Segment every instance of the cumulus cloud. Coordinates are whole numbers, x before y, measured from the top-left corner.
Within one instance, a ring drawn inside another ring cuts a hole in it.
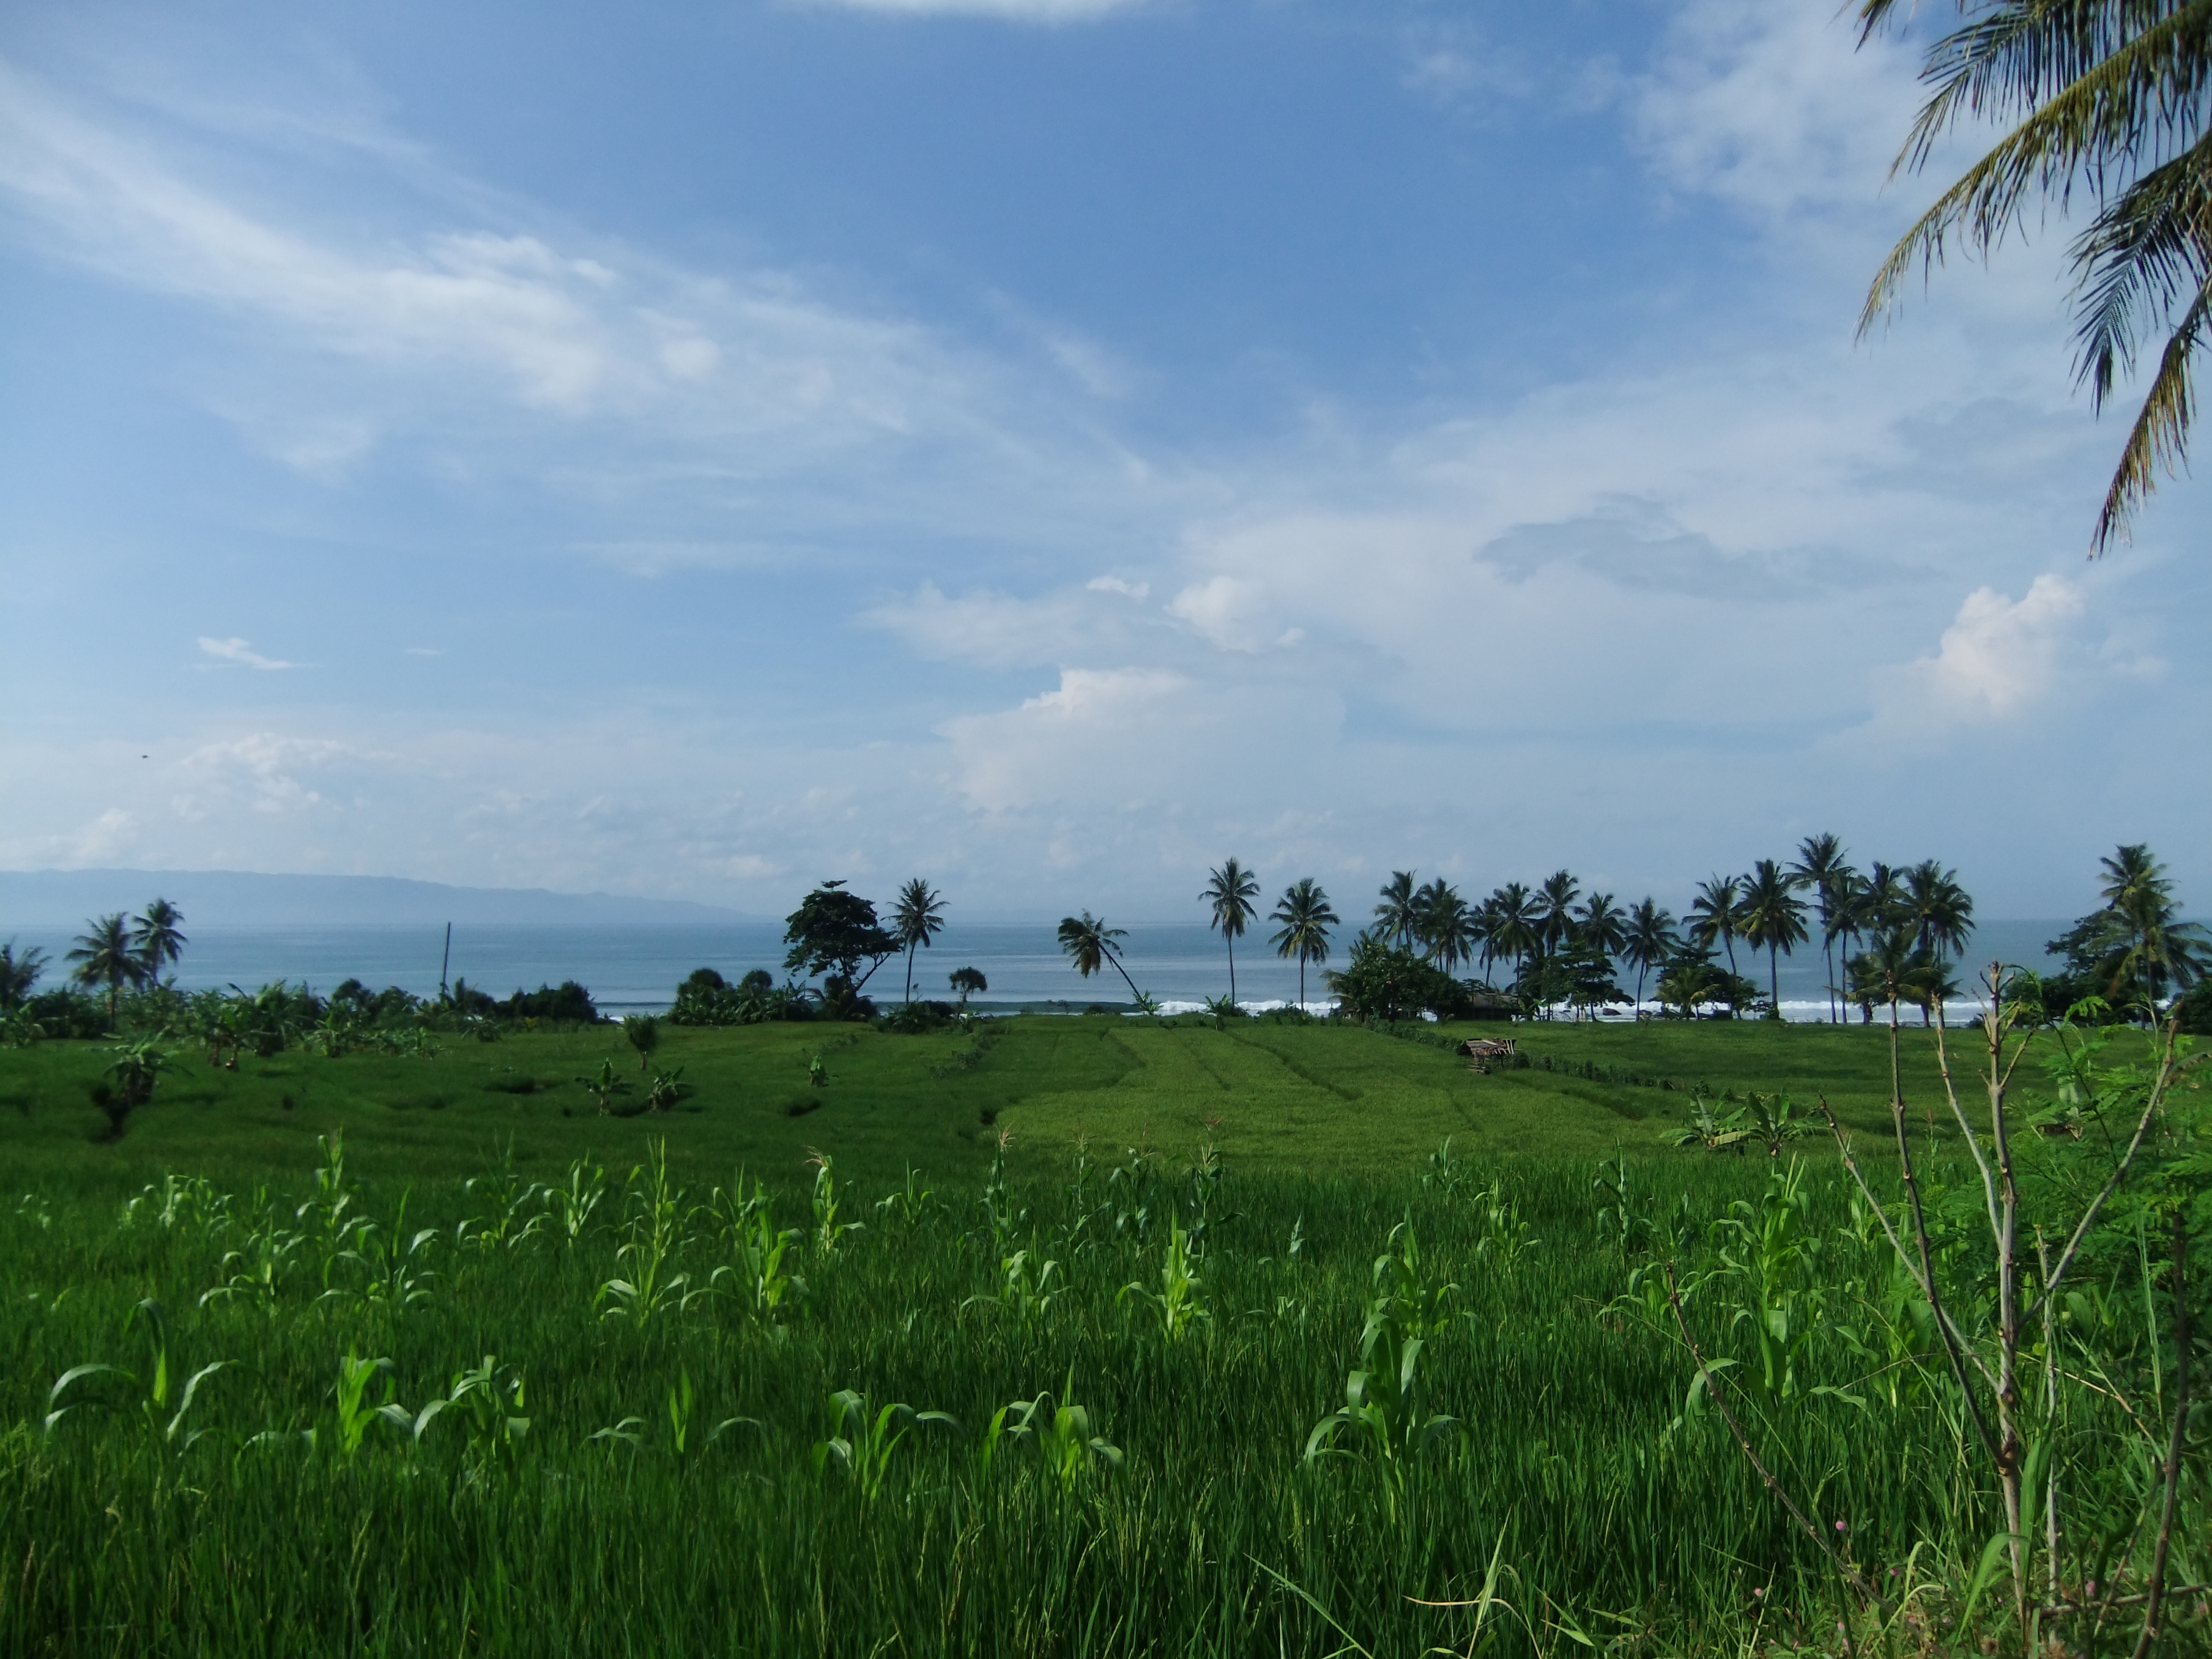
[[[1937,651],[1893,672],[1885,718],[1900,726],[2003,720],[2029,710],[2054,689],[2071,625],[2085,612],[2084,595],[2078,585],[2054,574],[2038,575],[2018,601],[1987,586],[1969,592],[1940,640]]]
[[[994,813],[1057,799],[1072,786],[1088,791],[1103,783],[1117,793],[1152,793],[1140,776],[1142,757],[1168,735],[1166,727],[1185,712],[1181,704],[1192,683],[1181,674],[1163,669],[1062,669],[1059,685],[1004,712],[959,717],[940,729],[952,748],[957,790],[974,808]]]
[[[204,653],[223,663],[262,671],[283,671],[301,667],[300,664],[270,658],[252,651],[247,640],[237,636],[221,640],[200,635],[197,642]]]

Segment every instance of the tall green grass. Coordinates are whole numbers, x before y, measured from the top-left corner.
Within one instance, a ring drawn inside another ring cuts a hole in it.
[[[252,1189],[179,1177],[121,1207],[91,1195],[28,1196],[0,1218],[9,1292],[0,1310],[0,1652],[27,1654],[1157,1654],[1838,1650],[1839,1589],[1701,1401],[1655,1276],[1669,1260],[1693,1287],[1685,1305],[1771,1463],[1885,1589],[1927,1585],[1891,1622],[1891,1648],[1971,1640],[1964,1594],[1996,1519],[1880,1246],[1832,1176],[1732,1158],[1597,1167],[1587,1159],[1431,1160],[1396,1177],[1342,1179],[1089,1145],[1057,1168],[856,1187],[834,1164],[684,1182],[666,1162],[526,1177],[495,1157],[477,1179],[354,1183],[336,1158]],[[1434,1434],[1315,1433],[1331,1414],[1387,1394],[1416,1325],[1419,1413]],[[2085,1392],[2073,1427],[2099,1467],[2125,1485],[2138,1436]],[[2178,1582],[2203,1582],[2207,1509],[2191,1486]],[[2142,1354],[2146,1336],[2123,1310],[2102,1358]],[[2119,1263],[2105,1287],[2120,1310],[2131,1287]]]

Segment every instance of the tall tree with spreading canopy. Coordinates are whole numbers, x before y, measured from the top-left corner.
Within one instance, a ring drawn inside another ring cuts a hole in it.
[[[826,881],[805,896],[798,910],[787,918],[787,969],[806,975],[823,974],[825,997],[857,994],[882,962],[898,953],[902,946],[898,937],[882,927],[872,903],[846,890],[843,880]],[[865,974],[860,970],[862,961],[869,963]]]
[[[2144,346],[2163,338],[2153,380],[2127,437],[2094,527],[2093,553],[2123,534],[2154,487],[2156,472],[2180,466],[2194,414],[2193,370],[2212,317],[2212,8],[2197,0],[1960,0],[1962,25],[1928,46],[1922,76],[1931,90],[1906,137],[1895,168],[1917,172],[1960,125],[2002,124],[2004,134],[1939,197],[1894,247],[1872,283],[1860,324],[1863,332],[1897,302],[1912,271],[1931,272],[1954,244],[1970,255],[1986,258],[2009,234],[2026,232],[2032,204],[2064,210],[2078,191],[2094,202],[2096,214],[2071,245],[2078,347],[2076,377],[2100,410]],[[1893,0],[1860,0],[1863,38],[1910,19],[1915,9]]]
[[[1131,990],[1133,1000],[1142,1006],[1148,1001],[1127,975],[1115,948],[1119,941],[1126,936],[1126,930],[1109,927],[1104,921],[1085,910],[1078,917],[1065,917],[1059,925],[1057,935],[1061,949],[1085,980],[1109,963],[1120,973]]]
[[[1425,957],[1449,974],[1474,957],[1478,944],[1475,913],[1468,907],[1462,896],[1441,878],[1422,887],[1416,902],[1416,935]]]
[[[891,931],[907,951],[905,1002],[912,1002],[914,953],[917,948],[928,947],[944,925],[944,901],[922,878],[915,878],[902,885],[894,906]]]
[[[1232,856],[1224,865],[1209,872],[1209,880],[1199,896],[1209,904],[1210,927],[1221,932],[1228,948],[1230,978],[1230,1001],[1233,1006],[1237,1001],[1234,959],[1234,940],[1244,933],[1248,923],[1257,914],[1254,901],[1261,890],[1255,877]]]
[[[1327,962],[1330,950],[1330,928],[1340,922],[1325,891],[1313,878],[1301,878],[1285,890],[1269,919],[1282,925],[1271,939],[1279,957],[1296,957],[1299,964],[1299,1007],[1305,1009],[1306,965]]]
[[[71,977],[87,987],[103,984],[106,987],[108,1018],[112,1027],[117,1017],[119,992],[125,986],[138,986],[144,975],[144,965],[133,943],[125,915],[113,913],[87,921],[87,933],[77,937],[66,958],[76,964]]]

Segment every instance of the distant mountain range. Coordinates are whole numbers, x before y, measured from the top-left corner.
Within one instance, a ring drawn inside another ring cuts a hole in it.
[[[205,927],[399,924],[726,923],[763,919],[723,907],[598,893],[568,894],[544,890],[470,888],[398,878],[214,872],[92,869],[0,872],[0,929],[77,927],[93,915],[118,911],[136,912],[158,896],[178,906],[191,926]]]

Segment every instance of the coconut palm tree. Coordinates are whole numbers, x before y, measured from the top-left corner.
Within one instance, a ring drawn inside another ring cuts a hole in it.
[[[1374,908],[1376,935],[1391,940],[1401,948],[1410,948],[1416,935],[1418,919],[1418,897],[1415,888],[1415,872],[1397,870],[1379,890],[1381,901]]]
[[[1820,922],[1827,971],[1831,1024],[1838,1023],[1840,1012],[1835,988],[1832,927],[1842,878],[1850,872],[1842,843],[1837,836],[1825,832],[1807,836],[1800,845],[1797,860],[1789,872],[1814,891]]]
[[[1230,1000],[1232,1006],[1237,1003],[1234,961],[1234,939],[1244,933],[1248,922],[1257,914],[1253,901],[1261,890],[1255,877],[1232,856],[1224,865],[1209,872],[1209,880],[1199,896],[1209,904],[1210,927],[1221,932],[1229,952]]]
[[[1063,918],[1056,933],[1063,952],[1068,956],[1081,976],[1086,979],[1109,963],[1121,975],[1139,1004],[1146,1000],[1127,973],[1115,946],[1126,935],[1126,930],[1111,928],[1086,910],[1079,917]]]
[[[1269,919],[1283,925],[1271,938],[1279,957],[1295,957],[1299,963],[1299,1007],[1305,1008],[1305,972],[1308,963],[1321,963],[1329,959],[1330,927],[1340,921],[1324,891],[1312,878],[1301,878],[1285,890]]]
[[[1494,913],[1491,946],[1493,957],[1510,957],[1516,963],[1516,972],[1540,945],[1534,896],[1524,884],[1511,881],[1497,890],[1487,902]]]
[[[88,921],[86,934],[78,936],[66,959],[77,964],[71,976],[84,986],[106,985],[109,1023],[112,1027],[116,1019],[119,991],[124,986],[136,986],[143,981],[144,970],[123,913],[114,913]]]
[[[132,947],[140,962],[143,983],[156,983],[165,965],[177,961],[187,939],[180,932],[183,914],[166,899],[156,897],[132,922],[131,935]]]
[[[1474,958],[1479,944],[1475,915],[1458,892],[1440,878],[1425,886],[1419,896],[1417,933],[1425,957],[1448,973]]]
[[[1640,1009],[1646,973],[1664,968],[1674,957],[1681,945],[1673,916],[1648,896],[1629,912],[1620,954],[1638,969],[1636,1001]]]
[[[892,912],[892,934],[907,950],[905,1000],[911,1004],[914,957],[916,948],[927,948],[944,925],[944,902],[940,895],[932,890],[921,878],[912,878],[901,888]]]
[[[1574,913],[1574,937],[1578,942],[1608,957],[1624,955],[1628,938],[1629,916],[1613,902],[1613,896],[1593,890]]]
[[[1689,932],[1691,939],[1708,948],[1717,945],[1724,950],[1732,977],[1737,970],[1732,946],[1741,928],[1741,877],[1716,875],[1700,884],[1690,907]]]
[[[1955,242],[1965,254],[1985,256],[2039,214],[2088,196],[2098,212],[2072,244],[2081,381],[2100,409],[2142,347],[2165,336],[2150,387],[2129,433],[2097,522],[2092,547],[2100,552],[2150,494],[2159,467],[2180,462],[2195,408],[2191,371],[2212,319],[2212,155],[2205,139],[2212,44],[2201,7],[2175,0],[1977,0],[1955,30],[1927,41],[1923,71],[1931,91],[1906,137],[1897,166],[1920,168],[1960,124],[2002,135],[1912,224],[1874,278],[1861,320],[1863,331]],[[1891,0],[1860,0],[1865,34],[1917,15],[1918,9]]]
[[[2140,985],[2154,1007],[2163,1000],[2168,983],[2185,990],[2205,974],[2212,942],[2202,925],[2178,921],[2172,884],[2163,864],[2153,856],[2146,843],[2119,846],[2115,856],[2100,860],[2106,878],[2100,890],[2106,905],[2100,932],[2111,948],[2107,965],[2100,967],[2107,996],[2117,1000],[2130,983]]]
[[[1556,952],[1574,933],[1573,902],[1580,892],[1579,883],[1568,870],[1561,869],[1545,880],[1535,898],[1534,919],[1541,948],[1548,953]]]
[[[1769,951],[1771,1018],[1781,1018],[1778,994],[1778,954],[1790,952],[1795,945],[1807,940],[1806,906],[1796,895],[1798,879],[1770,858],[1758,860],[1747,881],[1742,911],[1743,936],[1754,950],[1764,948]]]
[[[0,946],[0,1013],[9,1012],[22,1006],[28,999],[44,971],[46,961],[45,952],[33,945],[18,955],[14,939]]]
[[[1956,879],[1956,872],[1944,868],[1937,860],[1929,859],[1905,872],[1905,915],[1918,946],[1942,960],[1960,955],[1972,928],[1973,902]]]

